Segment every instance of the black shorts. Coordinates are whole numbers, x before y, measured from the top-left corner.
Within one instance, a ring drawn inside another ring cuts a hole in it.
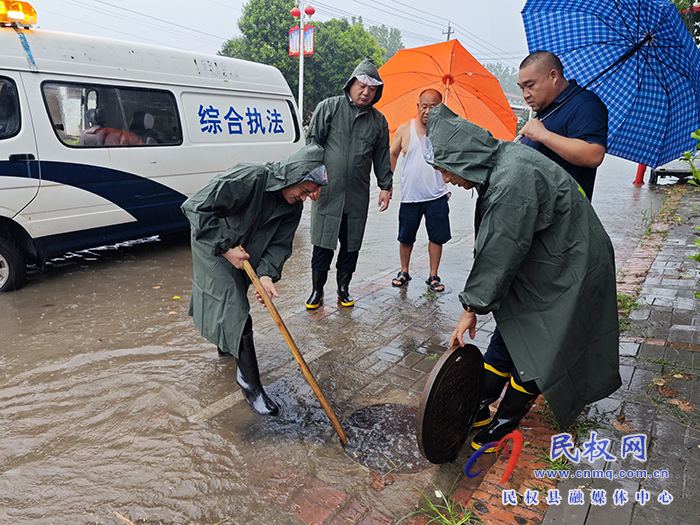
[[[417,233],[422,217],[425,216],[426,220],[426,228],[430,242],[438,245],[442,245],[451,239],[451,235],[449,221],[449,215],[448,196],[445,195],[437,199],[431,201],[411,203],[401,203],[399,214],[399,228],[398,241],[403,244],[410,245],[415,243]]]

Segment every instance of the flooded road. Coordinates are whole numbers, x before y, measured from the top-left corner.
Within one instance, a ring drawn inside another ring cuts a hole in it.
[[[194,425],[187,418],[237,392],[234,360],[218,357],[215,347],[200,337],[187,314],[191,283],[191,264],[188,238],[175,238],[90,250],[54,260],[45,273],[33,272],[25,289],[0,296],[0,523],[64,524],[125,523],[121,516],[135,523],[300,523],[274,506],[305,471],[334,484],[365,492],[367,470],[349,461],[308,385],[294,373],[297,367],[266,310],[256,304],[252,309],[261,369],[269,392],[283,407],[279,418],[258,418],[244,402],[237,402],[223,412]],[[325,324],[297,319],[311,288],[308,202],[290,259],[285,268],[276,305],[284,319],[294,318],[293,335],[330,400],[346,418],[353,392],[365,379],[345,368],[346,359],[376,350],[388,338],[410,329],[410,313],[401,304],[385,303],[396,311],[391,325],[371,326],[357,321],[363,305]],[[609,156],[599,171],[593,203],[611,237],[621,262],[636,245],[663,196],[663,188],[632,186],[636,165]],[[398,198],[384,214],[376,211],[376,187],[363,248],[351,288],[370,285],[386,286],[399,267],[397,235]],[[474,194],[452,187],[451,211],[452,241],[445,246],[445,257],[472,259]],[[422,228],[413,253],[415,301],[419,301],[427,274],[427,240]],[[454,303],[465,277],[448,269],[442,277],[448,288],[445,302]],[[435,337],[447,337],[445,326],[435,326]],[[333,298],[332,273],[325,296]],[[367,501],[381,502],[367,489]]]

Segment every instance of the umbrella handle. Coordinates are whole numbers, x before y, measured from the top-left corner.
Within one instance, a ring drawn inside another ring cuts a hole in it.
[[[243,265],[245,270],[265,304],[273,319],[280,330],[308,382],[312,388],[343,444],[347,444],[348,440],[347,436],[343,430],[333,410],[323,394],[318,384],[313,376],[304,359],[283,321],[276,308],[267,294],[258,277],[248,260],[244,260]]]

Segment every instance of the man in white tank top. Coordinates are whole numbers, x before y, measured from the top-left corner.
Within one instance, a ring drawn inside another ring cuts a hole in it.
[[[399,236],[401,269],[392,281],[392,285],[398,287],[404,286],[411,278],[409,274],[410,258],[421,218],[425,216],[429,242],[430,275],[426,282],[434,292],[442,292],[445,288],[438,275],[438,269],[442,253],[442,245],[451,239],[449,221],[448,190],[441,174],[425,162],[423,155],[425,148],[426,125],[430,109],[441,103],[442,95],[436,89],[429,89],[422,92],[419,97],[417,117],[399,126],[396,132],[391,146],[390,155],[392,172],[396,167],[399,156],[403,150],[404,156],[401,172],[401,202],[399,214]]]

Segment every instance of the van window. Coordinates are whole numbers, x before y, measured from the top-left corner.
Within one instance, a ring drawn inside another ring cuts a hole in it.
[[[106,147],[134,147],[178,145],[182,143],[182,132],[179,115],[173,94],[169,91],[71,83],[45,82],[43,88],[45,103],[54,129],[58,138],[67,146],[83,148]]]
[[[0,140],[14,136],[19,132],[20,126],[19,104],[17,92],[15,84],[13,80],[6,77],[0,77]]]

